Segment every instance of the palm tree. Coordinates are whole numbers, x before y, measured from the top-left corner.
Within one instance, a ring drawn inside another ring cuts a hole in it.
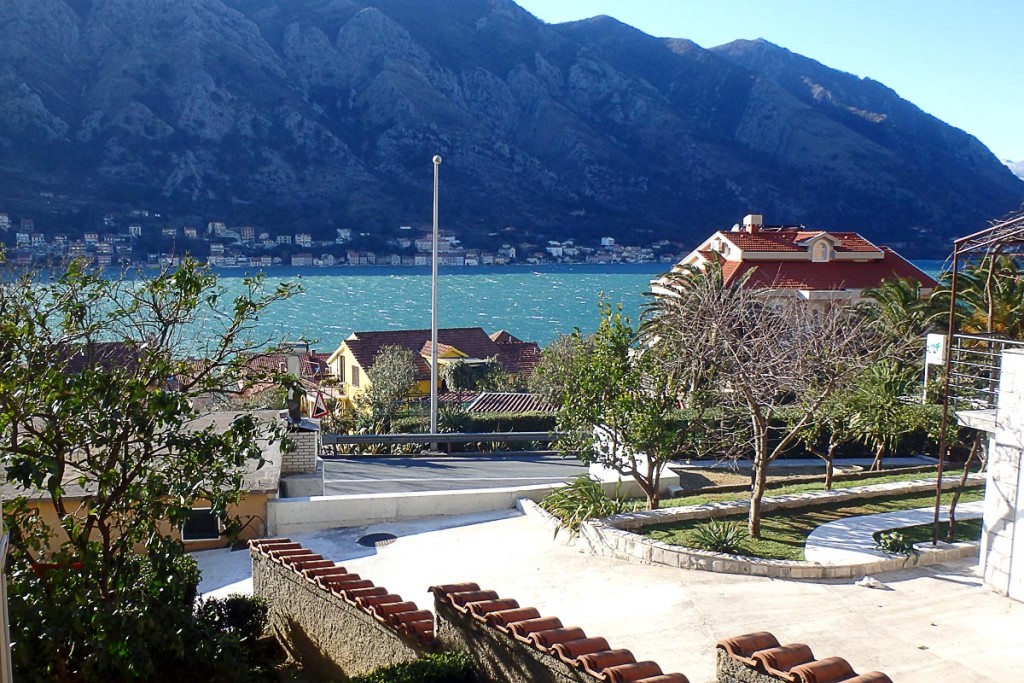
[[[878,287],[865,290],[863,295],[869,299],[860,305],[860,309],[871,321],[871,326],[879,338],[879,342],[889,345],[895,358],[902,368],[918,367],[924,347],[924,336],[935,323],[935,305],[928,298],[922,298],[921,285],[917,280],[906,278],[885,279]]]
[[[959,331],[970,334],[991,334],[1014,339],[1024,339],[1024,273],[1017,259],[1009,255],[988,254],[980,262],[968,263],[958,277],[958,287],[956,315]],[[952,273],[946,272],[941,275],[942,286],[933,294],[932,299],[936,306],[948,312]]]

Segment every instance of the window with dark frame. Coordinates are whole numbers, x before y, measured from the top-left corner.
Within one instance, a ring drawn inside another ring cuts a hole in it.
[[[182,528],[182,541],[215,540],[220,537],[220,527],[218,518],[212,512],[210,508],[193,508],[188,514],[188,518]]]

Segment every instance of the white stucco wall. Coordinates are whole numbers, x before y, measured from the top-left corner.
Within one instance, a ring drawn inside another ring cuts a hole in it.
[[[1010,350],[1003,353],[999,397],[995,429],[989,440],[989,456],[981,553],[981,560],[986,584],[997,591],[1024,602],[1024,494],[1024,469],[1021,464],[1024,457],[1024,350]]]

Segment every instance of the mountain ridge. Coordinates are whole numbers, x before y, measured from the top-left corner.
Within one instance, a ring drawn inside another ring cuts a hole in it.
[[[508,224],[538,238],[613,236],[625,239],[669,239],[691,242],[751,211],[775,220],[862,231],[868,238],[904,244],[914,254],[1021,205],[1024,185],[976,139],[926,114],[881,84],[837,71],[767,42],[738,41],[707,50],[686,39],[654,38],[607,16],[553,26],[541,22],[510,0],[332,0],[0,0],[0,21],[11,28],[0,40],[0,194],[7,209],[41,211],[40,193],[59,196],[48,207],[59,215],[85,217],[119,207],[152,205],[181,216],[209,215],[237,223],[306,227],[326,235],[346,226],[385,236],[402,224],[426,224],[430,217],[430,157],[442,154],[442,222],[479,241]]]

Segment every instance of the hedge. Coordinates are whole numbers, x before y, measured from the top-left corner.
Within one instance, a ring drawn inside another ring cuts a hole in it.
[[[469,432],[489,433],[494,432],[549,432],[555,429],[555,416],[551,414],[536,412],[526,413],[469,413]],[[429,431],[429,418],[421,415],[399,417],[391,421],[391,433],[424,433]]]

